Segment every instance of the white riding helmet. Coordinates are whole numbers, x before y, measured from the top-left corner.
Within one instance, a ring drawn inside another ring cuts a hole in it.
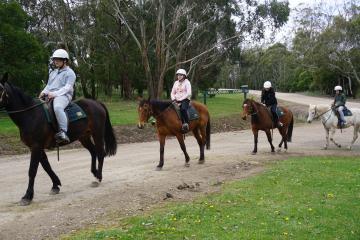
[[[59,49],[55,50],[51,58],[53,59],[54,58],[66,59],[69,60],[69,55],[66,50],[62,49]]]
[[[272,87],[272,86],[270,81],[266,81],[266,83],[265,81],[263,87],[267,89]]]
[[[176,75],[179,74],[186,76],[187,76],[186,70],[182,69],[178,69],[176,73]]]
[[[334,90],[337,91],[342,91],[342,87],[338,85],[339,86],[335,86]]]

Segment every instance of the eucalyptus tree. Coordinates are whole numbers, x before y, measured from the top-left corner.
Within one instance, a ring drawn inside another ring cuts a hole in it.
[[[289,11],[287,3],[281,3],[274,0],[264,5],[259,5],[253,0],[240,1],[234,0],[220,1],[216,0],[202,1],[193,1],[187,0],[183,1],[147,0],[128,1],[112,0],[117,17],[120,23],[125,25],[137,47],[141,55],[141,60],[144,70],[149,92],[152,97],[160,98],[163,90],[165,77],[169,71],[173,72],[174,68],[181,67],[186,67],[194,79],[195,84],[206,77],[210,77],[206,73],[215,73],[210,67],[216,68],[216,64],[225,59],[228,53],[242,41],[247,34],[254,34],[261,37],[265,27],[264,22],[270,20],[276,28],[286,22]],[[240,19],[236,24],[235,16]]]

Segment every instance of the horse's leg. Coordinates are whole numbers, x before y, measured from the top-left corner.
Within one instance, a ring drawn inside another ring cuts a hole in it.
[[[256,154],[257,152],[258,135],[258,130],[253,128],[252,131],[253,131],[254,139],[254,148],[252,152],[252,154]]]
[[[275,149],[272,143],[272,139],[270,130],[268,129],[266,130],[265,131],[265,132],[267,136],[268,141],[270,144],[271,148],[271,152],[275,152],[274,149]]]
[[[97,177],[98,172],[96,168],[96,151],[95,146],[92,142],[90,138],[91,137],[80,138],[79,140],[84,147],[90,152],[91,156],[91,171],[95,178],[96,177]]]
[[[349,147],[347,148],[350,150],[351,150],[354,143],[357,139],[358,137],[359,127],[360,127],[359,125],[355,125],[353,131],[354,129],[353,135],[353,139]]]
[[[326,134],[326,142],[324,146],[325,151],[328,147],[329,145],[329,129],[324,126],[324,127]]]
[[[200,148],[200,156],[198,164],[199,162],[199,164],[203,164],[205,160],[204,155],[205,138],[201,136],[200,135],[198,127],[197,129],[196,127],[193,131],[193,133],[197,141]]]
[[[164,150],[166,135],[160,135],[159,133],[158,137],[159,135],[160,149],[160,160],[158,165],[156,169],[157,170],[161,170],[164,164]]]
[[[29,169],[28,173],[29,179],[28,186],[27,190],[25,194],[22,198],[20,202],[20,205],[24,206],[30,204],[33,198],[34,194],[34,183],[38,168],[40,159],[41,159],[42,155],[40,149],[34,148],[31,151],[31,157]]]
[[[334,139],[334,135],[336,130],[337,129],[333,128],[330,130],[330,140],[339,148],[341,148],[341,144],[336,143]]]
[[[177,134],[176,137],[184,154],[185,156],[185,167],[189,167],[190,166],[189,162],[190,158],[186,150],[186,145],[185,147],[184,139],[182,134]]]
[[[99,181],[100,183],[102,180],[102,171],[104,159],[105,155],[106,155],[104,147],[105,147],[105,142],[104,144],[103,136],[93,136],[95,147],[96,153],[98,161],[98,165],[96,177]]]
[[[53,184],[50,194],[58,194],[60,190],[59,186],[61,186],[61,184],[60,180],[51,167],[46,154],[44,150],[41,150],[41,155],[40,162],[42,166],[45,171],[49,176],[51,179]]]

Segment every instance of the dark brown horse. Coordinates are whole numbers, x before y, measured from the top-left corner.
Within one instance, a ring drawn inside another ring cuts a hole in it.
[[[53,185],[50,193],[55,194],[59,193],[61,184],[60,180],[51,167],[44,149],[50,149],[56,147],[56,140],[54,139],[55,131],[51,124],[47,123],[47,118],[42,106],[43,103],[36,102],[33,98],[29,97],[18,88],[7,82],[7,73],[0,82],[0,107],[3,107],[20,130],[21,139],[29,148],[31,152],[31,157],[29,171],[28,173],[29,177],[28,188],[20,203],[22,205],[27,205],[31,203],[34,195],[34,183],[38,167],[40,163],[52,181]],[[91,164],[91,171],[96,178],[101,182],[102,176],[103,161],[105,156],[110,156],[115,154],[117,149],[117,142],[109,118],[109,114],[106,108],[102,103],[89,99],[82,99],[76,102],[82,108],[88,117],[78,120],[69,124],[68,135],[71,141],[79,140],[84,147],[89,150],[92,159]],[[96,158],[98,161],[98,167],[96,167]]]
[[[245,121],[247,116],[251,116],[251,123],[252,129],[254,136],[254,149],[252,153],[255,154],[257,153],[258,133],[259,130],[265,131],[268,140],[271,146],[271,151],[274,152],[274,147],[272,143],[271,129],[278,128],[279,132],[282,137],[282,139],[279,145],[279,150],[281,150],[282,145],[284,142],[284,147],[287,151],[287,142],[291,142],[293,127],[294,120],[293,119],[293,115],[291,111],[284,107],[279,107],[282,111],[284,113],[279,119],[283,126],[281,127],[276,126],[273,122],[272,115],[270,111],[263,105],[251,99],[246,99],[243,104],[243,108],[242,117]]]
[[[138,126],[141,130],[152,115],[156,120],[157,131],[160,144],[160,161],[157,167],[157,170],[161,170],[164,164],[164,148],[166,136],[171,135],[176,136],[176,137],[185,156],[185,166],[189,167],[189,158],[184,141],[184,136],[181,130],[182,126],[182,123],[172,105],[172,102],[168,101],[149,100],[141,100],[138,107],[139,121]],[[199,112],[199,118],[190,122],[189,127],[197,140],[200,148],[200,153],[199,164],[203,164],[205,160],[204,153],[204,148],[206,143],[206,149],[210,149],[210,116],[206,106],[198,102],[191,101],[191,105]]]

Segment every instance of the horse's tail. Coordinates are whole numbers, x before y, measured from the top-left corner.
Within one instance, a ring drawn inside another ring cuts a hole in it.
[[[208,121],[206,127],[206,149],[210,149],[210,139],[211,131],[210,120],[210,116],[208,116]]]
[[[114,131],[111,124],[109,116],[109,113],[106,107],[103,103],[100,103],[103,107],[106,112],[105,129],[105,134],[104,138],[105,142],[105,150],[106,156],[111,156],[116,154],[117,148],[117,141],[115,136]]]
[[[287,141],[290,142],[292,141],[292,134],[293,130],[294,118],[292,114],[291,119],[291,121],[289,127],[288,126],[287,137]]]

